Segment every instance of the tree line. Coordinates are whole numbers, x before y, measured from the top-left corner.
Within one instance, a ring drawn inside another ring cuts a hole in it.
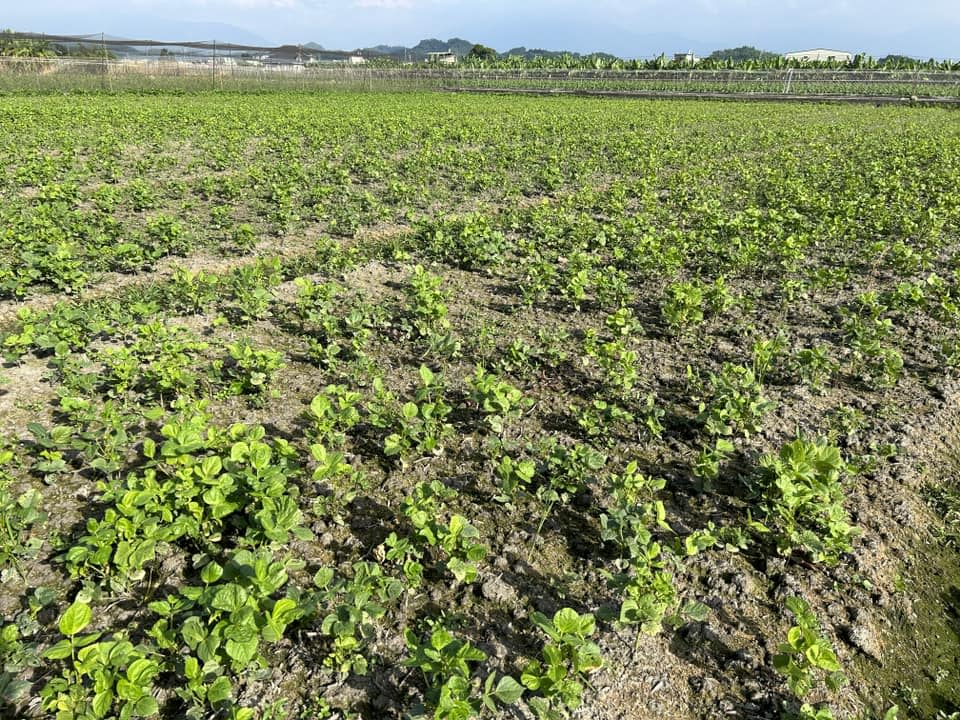
[[[17,35],[11,30],[0,31],[0,57],[37,57],[42,58],[65,57],[90,57],[114,59],[115,55],[104,47],[93,44],[81,43],[66,45],[35,38],[25,38]]]

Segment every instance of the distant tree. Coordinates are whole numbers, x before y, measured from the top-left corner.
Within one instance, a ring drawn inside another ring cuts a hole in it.
[[[0,35],[0,56],[13,57],[51,57],[56,54],[49,42],[35,39],[18,37],[12,30],[5,30]]]
[[[491,62],[497,60],[497,52],[492,48],[479,44],[474,44],[473,46],[467,55],[467,59]]]
[[[112,59],[116,59],[116,55],[111,51],[100,45],[79,43],[81,44],[66,46],[58,44],[54,46],[56,54],[60,56],[84,58]]]
[[[887,68],[898,69],[906,69],[915,67],[919,65],[920,61],[908,56],[897,54],[889,54],[878,61],[879,65]]]
[[[708,57],[709,60],[731,60],[735,62],[739,62],[755,60],[766,60],[778,57],[779,54],[759,49],[751,46],[740,46],[742,47],[714,51]]]

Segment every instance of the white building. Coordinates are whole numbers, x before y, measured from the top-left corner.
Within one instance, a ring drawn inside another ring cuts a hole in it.
[[[692,65],[698,63],[701,59],[691,51],[683,53],[674,53],[674,60],[675,63]]]
[[[367,62],[366,58],[360,55],[353,55],[348,58],[348,63],[352,65],[359,65],[366,64]]]
[[[853,54],[845,51],[835,50],[820,48],[794,52],[784,54],[784,58],[788,60],[807,61],[835,61],[845,63],[853,61]]]
[[[456,64],[457,60],[456,55],[451,51],[444,51],[440,52],[429,52],[427,56],[427,62],[431,63],[446,64]]]

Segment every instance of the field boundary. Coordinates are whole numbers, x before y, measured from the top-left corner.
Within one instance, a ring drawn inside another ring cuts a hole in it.
[[[960,72],[869,70],[837,70],[790,68],[775,70],[703,70],[695,69],[633,70],[539,69],[535,68],[495,69],[467,67],[436,68],[407,66],[391,67],[365,62],[311,62],[294,55],[265,60],[233,55],[229,48],[221,48],[221,54],[210,57],[169,55],[142,59],[0,57],[0,92],[191,90],[257,91],[291,89],[308,90],[336,88],[340,89],[406,91],[441,90],[448,87],[493,91],[513,89],[535,92],[561,92],[649,97],[729,97],[733,99],[811,99],[818,101],[835,96],[851,102],[873,102],[876,97],[887,102],[900,102],[909,97],[935,104],[955,104],[960,98]]]
[[[942,97],[902,97],[871,95],[821,94],[746,93],[741,92],[651,91],[603,90],[551,88],[483,88],[481,87],[442,87],[442,91],[450,93],[557,96],[600,97],[612,98],[717,100],[743,102],[763,102],[856,104],[960,107],[960,98]]]

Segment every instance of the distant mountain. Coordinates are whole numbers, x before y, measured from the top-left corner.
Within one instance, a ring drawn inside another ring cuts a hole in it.
[[[532,60],[538,57],[551,58],[557,58],[565,56],[581,57],[581,53],[574,52],[563,50],[550,50],[539,48],[530,49],[522,46],[512,48],[499,54],[502,58],[511,57],[522,57],[527,60]],[[603,53],[595,53],[598,55],[606,55]]]
[[[112,17],[106,28],[105,39],[126,40],[194,41],[215,40],[219,42],[261,46],[268,46],[276,44],[267,41],[262,36],[231,24],[214,22],[194,22],[118,14]],[[51,34],[60,34],[71,35],[85,33],[90,30],[89,22],[84,15],[67,11],[52,19],[41,31]],[[88,36],[90,43],[100,39],[100,32]]]
[[[69,54],[80,52],[81,54],[87,54],[83,51],[97,52],[100,48],[100,40],[111,41],[123,40],[123,38],[104,33],[102,36],[100,34],[87,36],[77,42],[57,42],[56,45],[67,50]],[[123,45],[109,45],[108,52],[112,55],[119,58],[140,56],[142,54],[139,48]]]
[[[322,51],[326,49],[323,46],[317,43],[313,42],[309,42],[301,46],[306,49],[317,51]]]
[[[523,46],[518,46],[499,54],[502,56],[509,57],[522,57],[526,59],[532,59],[537,56],[544,57],[558,57],[564,54],[562,51],[551,51],[543,49],[529,49]]]
[[[736,48],[731,48],[713,51],[707,58],[714,60],[731,60],[739,62],[750,60],[764,60],[778,57],[778,54],[756,48],[752,46],[741,46]]]
[[[160,39],[181,40],[185,39],[214,40],[220,42],[262,46],[272,44],[259,35],[236,26],[224,23],[175,21],[159,21],[155,24],[151,23],[149,27],[150,37],[156,37]]]
[[[424,61],[430,52],[445,52],[450,51],[460,58],[465,57],[473,47],[475,43],[461,38],[452,38],[445,41],[435,38],[423,39],[416,45],[412,47],[385,45],[378,45],[361,49],[362,53],[389,55],[414,61]]]
[[[363,52],[368,52],[376,54],[398,56],[403,56],[410,53],[410,49],[404,46],[380,45],[363,49]]]
[[[448,51],[452,52],[459,57],[465,57],[473,47],[475,43],[459,38],[452,38],[444,42],[440,40],[431,38],[423,40],[411,49],[411,53],[415,59],[425,59],[430,52],[444,52]]]
[[[387,55],[419,62],[425,60],[429,53],[450,51],[460,58],[466,57],[474,46],[475,42],[460,38],[452,38],[444,41],[436,38],[429,38],[422,40],[412,47],[388,45],[379,45],[360,49],[361,53]],[[659,52],[671,53],[692,49],[699,54],[710,51],[700,43],[692,43],[688,40],[672,36],[641,36],[643,47],[660,47]],[[498,53],[499,57],[520,56],[529,60],[539,57],[561,57],[565,55],[579,57],[589,54],[603,57],[614,58],[610,53],[599,51],[591,53],[584,53],[561,49],[555,50],[517,46]],[[635,53],[631,56],[650,53]]]

